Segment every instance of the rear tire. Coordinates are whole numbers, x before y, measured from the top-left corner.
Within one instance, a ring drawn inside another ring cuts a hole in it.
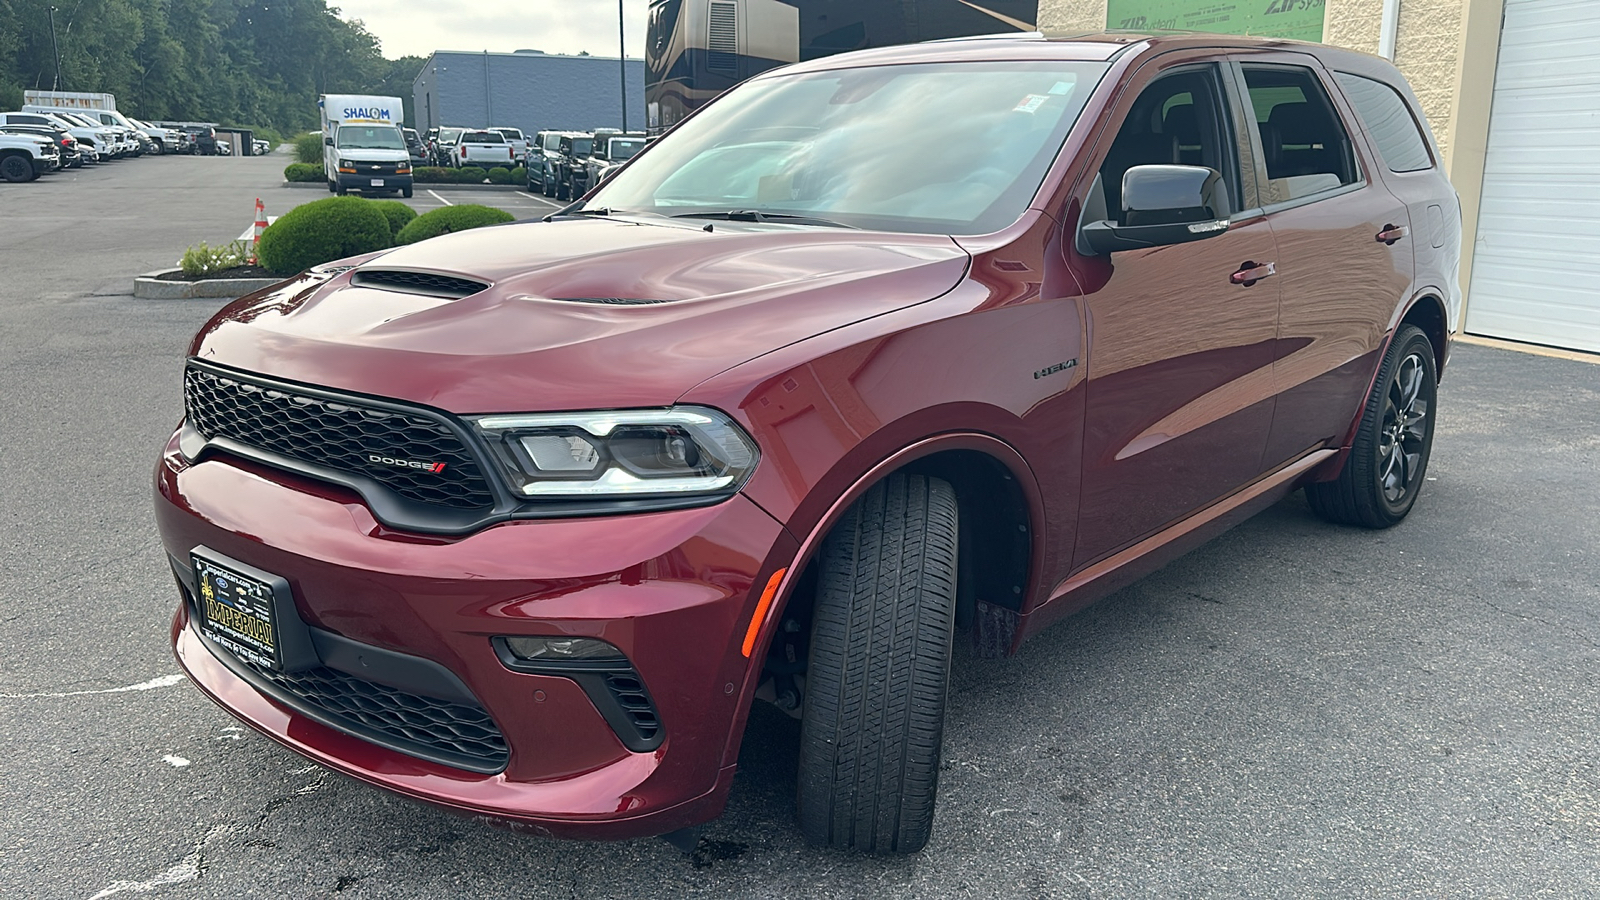
[[[819,581],[804,699],[797,798],[799,825],[805,836],[814,843],[876,854],[911,854],[923,848],[931,833],[954,627],[958,515],[955,493],[947,482],[925,476],[895,474],[870,488],[832,529],[821,551]]]
[[[1305,489],[1307,500],[1314,512],[1332,523],[1382,529],[1398,524],[1410,512],[1425,481],[1436,417],[1437,377],[1432,344],[1423,332],[1412,325],[1401,325],[1383,359],[1349,454],[1336,480],[1309,484]]]

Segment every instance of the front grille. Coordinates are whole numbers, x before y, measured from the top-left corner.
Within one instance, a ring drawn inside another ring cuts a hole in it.
[[[350,280],[353,285],[393,291],[431,296],[460,298],[472,295],[487,288],[488,284],[468,279],[429,273],[389,270],[359,270]]]
[[[500,771],[510,756],[503,734],[483,708],[412,694],[324,667],[293,673],[275,672],[234,657],[253,673],[279,691],[332,717],[349,731],[413,755],[477,771]]]
[[[388,410],[351,398],[336,402],[280,387],[261,385],[191,366],[185,373],[185,403],[188,423],[205,438],[223,438],[299,461],[370,478],[402,497],[420,503],[459,509],[485,509],[493,506],[494,496],[475,457],[450,428],[431,417]],[[429,468],[401,467],[406,463],[427,463]]]

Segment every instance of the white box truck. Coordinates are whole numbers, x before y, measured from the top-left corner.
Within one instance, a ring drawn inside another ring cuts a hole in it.
[[[411,160],[402,132],[403,110],[401,98],[369,95],[323,95],[318,101],[324,139],[324,167],[329,191],[341,195],[353,190],[363,193],[398,192],[408,198],[414,194]]]

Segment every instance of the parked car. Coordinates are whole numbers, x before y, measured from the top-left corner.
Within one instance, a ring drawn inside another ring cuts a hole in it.
[[[575,192],[581,194],[604,180],[609,172],[619,167],[643,149],[647,139],[642,133],[628,134],[615,134],[602,138],[597,132],[591,156],[584,161],[584,177],[582,183],[575,185]]]
[[[496,166],[511,168],[515,163],[515,150],[501,133],[490,130],[465,130],[459,137],[450,156],[450,164],[455,167],[476,166],[486,169]]]
[[[560,158],[560,139],[565,136],[579,136],[581,132],[557,131],[541,131],[535,136],[526,165],[527,175],[527,187],[529,191],[539,190],[544,196],[551,197],[555,196],[557,164]]]
[[[14,183],[31,181],[60,167],[59,145],[51,138],[35,134],[23,134],[0,131],[0,179]]]
[[[33,104],[26,104],[21,108],[24,113],[42,114],[72,121],[78,121],[109,130],[114,136],[114,147],[110,154],[113,158],[124,158],[141,155],[142,150],[138,140],[131,129],[117,121],[102,121],[98,114],[100,110],[44,106]]]
[[[70,123],[56,117],[43,114],[31,113],[6,112],[0,114],[0,130],[21,134],[33,134],[47,138],[56,143],[62,168],[79,168],[87,161],[79,149],[79,143]]]
[[[585,169],[584,162],[592,152],[594,137],[588,133],[563,134],[559,139],[555,158],[552,163],[553,190],[546,192],[560,200],[571,200],[577,196],[573,191],[574,182],[582,180]]]
[[[409,128],[402,128],[403,133],[408,152],[414,165],[428,165],[429,157],[427,149],[423,143],[421,138],[415,129]]]
[[[192,141],[192,153],[199,155],[217,155],[219,146],[214,129],[212,125],[190,123],[181,126],[181,130],[191,135]]]
[[[529,151],[530,143],[521,130],[514,127],[496,126],[488,129],[501,134],[512,147],[514,154],[514,164],[525,166]]]
[[[268,140],[254,139],[251,143],[253,155],[262,156],[269,154],[272,148]]]
[[[443,127],[438,130],[437,137],[431,148],[434,166],[451,166],[457,140],[466,129],[451,127]]]
[[[614,838],[679,830],[717,816],[730,793],[750,703],[761,696],[799,713],[797,807],[800,831],[817,843],[877,853],[916,852],[932,829],[953,642],[964,631],[980,654],[999,654],[1300,487],[1315,513],[1336,523],[1386,529],[1410,514],[1427,481],[1438,381],[1459,317],[1460,212],[1414,93],[1384,59],[1316,44],[1205,34],[1051,39],[1036,34],[906,45],[832,56],[754,75],[676,126],[566,215],[457,233],[337,262],[225,307],[193,340],[183,377],[186,417],[161,454],[155,477],[156,521],[181,593],[171,631],[180,664],[201,690],[250,725],[301,754],[364,782],[532,834]],[[1042,743],[1063,724],[1037,723]]]

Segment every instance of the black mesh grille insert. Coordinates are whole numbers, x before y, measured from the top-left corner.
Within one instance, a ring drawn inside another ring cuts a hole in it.
[[[303,703],[319,709],[348,726],[351,731],[370,733],[397,749],[427,758],[454,762],[475,770],[497,771],[506,765],[509,755],[504,736],[482,707],[429,698],[374,683],[323,666],[297,673],[274,672],[239,660],[261,679]]]
[[[477,293],[487,288],[487,284],[474,280],[437,274],[390,270],[358,270],[351,280],[353,285],[393,291],[443,297],[459,298]]]
[[[630,721],[642,741],[652,741],[661,727],[655,707],[637,674],[630,671],[628,673],[606,674],[605,679],[606,686]]]
[[[363,404],[360,400],[335,402],[279,388],[264,386],[193,367],[185,372],[185,405],[189,424],[207,438],[224,438],[303,462],[369,477],[410,501],[459,509],[492,508],[494,496],[473,454],[447,426],[428,417],[401,413]]]

